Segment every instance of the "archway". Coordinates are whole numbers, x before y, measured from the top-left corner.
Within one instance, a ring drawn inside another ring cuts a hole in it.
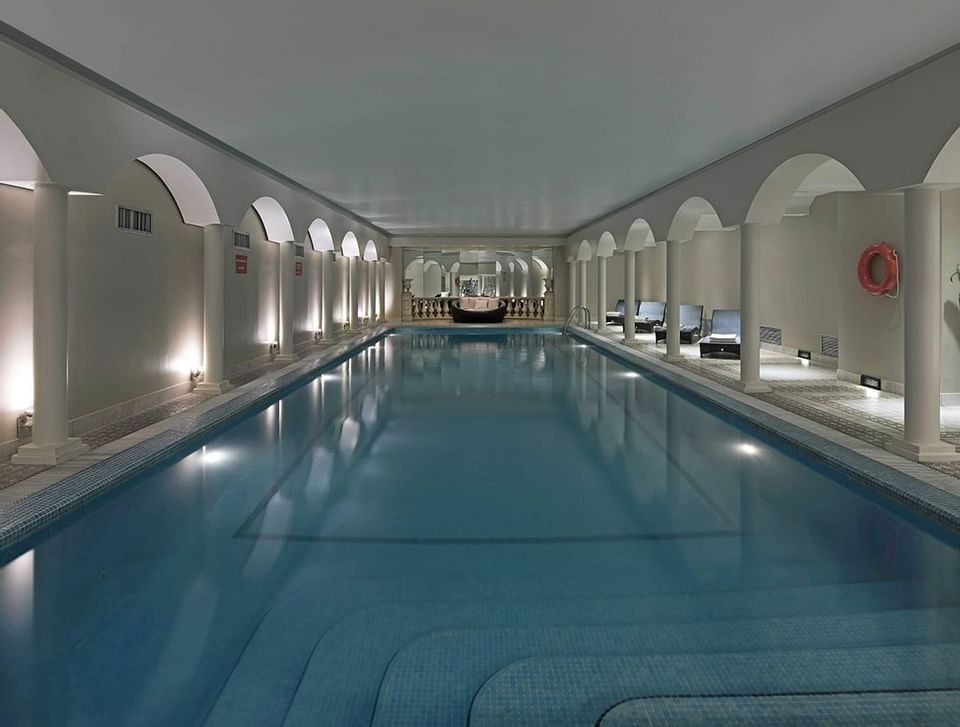
[[[295,238],[290,221],[282,205],[275,199],[267,195],[256,200],[252,205],[260,219],[269,240],[276,243],[293,242]]]
[[[351,231],[348,231],[341,242],[341,253],[344,257],[351,258],[359,258],[361,253],[358,240],[355,233]]]
[[[641,218],[637,218],[629,227],[625,238],[624,246],[624,250],[640,251],[647,247],[651,247],[655,246],[655,238],[652,229],[647,221]]]
[[[938,184],[955,185],[960,184],[960,127],[951,136],[944,145],[933,162],[924,180],[928,184]]]
[[[0,184],[4,184],[32,189],[36,183],[50,181],[45,166],[32,146],[20,129],[4,111],[0,108]]]
[[[318,252],[327,252],[335,250],[334,242],[330,228],[323,219],[317,218],[310,225],[308,232],[313,249]]]
[[[685,242],[691,240],[697,231],[706,230],[718,230],[723,229],[723,224],[712,204],[704,198],[696,196],[688,199],[680,206],[675,214],[668,231],[667,240],[673,242]]]
[[[781,163],[766,178],[756,193],[747,214],[745,222],[766,225],[778,224],[785,215],[804,215],[809,213],[811,205],[816,197],[826,194],[843,191],[863,191],[864,187],[855,174],[834,158],[821,154],[810,153],[793,157]]]
[[[174,200],[184,223],[199,226],[221,223],[221,219],[213,199],[207,187],[193,169],[179,159],[166,154],[153,153],[138,157],[138,161],[148,167],[162,182]]]

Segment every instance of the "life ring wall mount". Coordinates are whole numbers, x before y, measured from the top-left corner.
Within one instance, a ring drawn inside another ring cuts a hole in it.
[[[868,246],[859,258],[857,274],[861,287],[869,294],[875,296],[886,296],[894,299],[899,296],[900,282],[900,275],[899,256],[895,249],[885,242],[879,242]],[[880,280],[874,280],[871,269],[874,259],[880,257],[885,265],[884,272]]]

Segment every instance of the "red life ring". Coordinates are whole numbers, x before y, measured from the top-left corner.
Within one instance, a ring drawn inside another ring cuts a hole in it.
[[[868,246],[859,258],[858,269],[858,275],[859,281],[864,290],[870,294],[876,296],[886,295],[899,287],[899,262],[897,252],[885,242],[879,242]],[[885,273],[881,281],[874,281],[870,270],[873,259],[878,256],[883,258],[885,265]]]

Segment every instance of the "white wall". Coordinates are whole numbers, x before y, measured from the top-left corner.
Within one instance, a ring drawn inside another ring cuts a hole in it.
[[[834,262],[839,284],[839,341],[840,345],[839,368],[847,372],[877,376],[886,381],[903,382],[903,365],[904,359],[902,298],[896,300],[869,295],[861,288],[857,275],[857,265],[863,250],[872,243],[885,241],[900,252],[902,265],[909,265],[909,252],[903,246],[903,198],[900,194],[878,195],[847,193],[838,196],[839,214],[837,246]]]
[[[299,261],[302,265],[302,273],[299,277],[294,273],[294,346],[313,340],[313,336],[316,329],[309,300],[310,284],[310,257],[315,255],[307,242],[304,246],[304,258],[294,258],[294,265]]]
[[[70,197],[69,273],[69,418],[74,419],[141,396],[179,385],[179,393],[185,392],[191,369],[202,366],[202,229],[183,224],[177,207],[160,181],[143,165],[134,162],[122,169],[103,197]],[[153,211],[153,235],[142,235],[118,230],[115,221],[117,204]]]
[[[232,248],[232,240],[228,240],[225,252],[225,295],[224,366],[228,377],[240,367],[258,359],[264,362],[269,354],[269,344],[277,339],[278,309],[277,244],[268,241],[259,217],[251,207],[236,229],[250,235],[250,250]],[[235,259],[236,255],[247,255],[248,265],[246,274],[236,274]]]
[[[637,297],[643,300],[666,301],[666,244],[660,243],[655,246],[645,248],[637,254]]]
[[[960,188],[942,192],[942,271],[941,284],[943,303],[943,321],[941,337],[942,354],[941,359],[941,391],[947,393],[960,393],[960,307],[957,302],[960,291],[960,282],[949,280],[960,262]]]
[[[712,319],[713,309],[739,308],[739,231],[702,231],[695,234],[692,240],[680,244],[679,255],[681,270],[681,304],[704,305],[704,320]]]
[[[763,272],[760,279],[761,324],[781,328],[784,346],[816,352],[820,349],[820,335],[839,335],[840,298],[839,277],[843,266],[839,262],[837,235],[837,199],[834,194],[816,199],[808,216],[785,217],[781,224],[762,228],[760,232],[760,265]]]
[[[32,295],[33,249],[32,241],[33,215],[32,192],[0,184],[0,342],[0,442],[12,440],[16,433],[15,418],[33,404],[33,354],[32,331],[33,305]]]

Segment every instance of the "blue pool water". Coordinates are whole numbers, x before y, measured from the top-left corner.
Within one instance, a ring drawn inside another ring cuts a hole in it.
[[[891,505],[869,491],[762,439],[574,339],[542,331],[392,334],[208,441],[204,447],[123,487],[20,551],[0,556],[0,721],[5,725],[439,725],[705,723],[779,724],[836,714],[871,724],[955,723],[960,712],[960,559],[953,536]]]

